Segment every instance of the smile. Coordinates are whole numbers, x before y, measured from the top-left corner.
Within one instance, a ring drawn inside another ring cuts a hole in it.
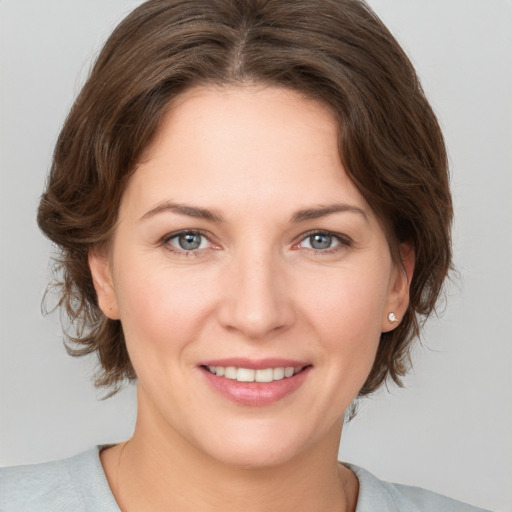
[[[266,406],[274,403],[297,391],[305,382],[312,371],[313,365],[295,360],[271,359],[255,361],[233,358],[221,361],[212,361],[201,363],[202,374],[213,391],[227,399],[241,405],[250,406]]]
[[[257,369],[229,366],[206,366],[206,368],[209,372],[218,377],[222,377],[240,382],[247,382],[268,383],[292,377],[301,371],[304,367],[291,367],[293,366]]]

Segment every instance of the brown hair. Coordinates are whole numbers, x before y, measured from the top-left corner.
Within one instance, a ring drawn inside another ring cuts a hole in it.
[[[47,186],[40,203],[38,221],[40,228],[61,249],[60,304],[75,326],[75,332],[68,335],[67,351],[75,355],[97,352],[101,368],[95,384],[117,388],[123,380],[136,378],[126,349],[121,324],[105,317],[99,308],[88,265],[88,251],[109,241],[115,227],[120,201],[127,182],[144,150],[148,147],[171,100],[190,87],[203,84],[238,84],[256,82],[291,88],[327,105],[339,120],[340,156],[348,174],[383,224],[395,259],[399,241],[411,241],[416,257],[408,310],[396,329],[382,334],[376,360],[360,395],[374,391],[390,376],[397,384],[408,369],[410,341],[419,333],[420,324],[434,309],[451,261],[450,231],[452,215],[444,141],[435,116],[424,95],[412,65],[392,35],[364,2],[353,0],[149,0],[133,11],[114,31],[101,52],[59,135]]]

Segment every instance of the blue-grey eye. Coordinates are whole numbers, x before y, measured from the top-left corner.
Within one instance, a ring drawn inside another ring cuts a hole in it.
[[[310,243],[312,248],[317,249],[326,249],[330,247],[332,243],[332,238],[330,235],[324,234],[316,234],[309,237],[310,239]]]
[[[187,233],[189,234],[183,234],[178,237],[178,241],[181,248],[185,250],[194,250],[200,248],[202,236],[198,234]]]
[[[332,248],[340,244],[340,242],[338,238],[328,233],[315,233],[308,236],[302,241],[301,245],[304,247],[316,250],[323,250]]]
[[[178,249],[186,251],[192,251],[202,249],[206,246],[208,242],[205,236],[200,233],[194,232],[184,232],[174,236],[169,240],[169,244]]]

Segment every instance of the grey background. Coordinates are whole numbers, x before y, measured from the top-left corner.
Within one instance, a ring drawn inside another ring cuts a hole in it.
[[[512,511],[512,229],[512,2],[508,0],[371,0],[372,5],[406,49],[415,64],[445,132],[450,154],[457,220],[455,227],[455,261],[459,274],[447,290],[447,303],[441,318],[428,323],[422,345],[415,350],[415,366],[403,390],[392,386],[362,404],[359,415],[345,428],[340,455],[386,479],[427,487],[463,500],[498,510]],[[42,317],[39,306],[49,275],[49,245],[35,227],[35,211],[59,128],[102,42],[118,21],[138,3],[137,0],[1,0],[0,8],[0,465],[43,461],[71,455],[94,444],[119,441],[130,435],[136,415],[133,387],[111,399],[99,402],[100,393],[90,384],[95,359],[74,359],[67,356],[62,346],[58,314]]]

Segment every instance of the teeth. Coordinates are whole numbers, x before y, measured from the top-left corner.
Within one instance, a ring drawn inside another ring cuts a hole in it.
[[[226,367],[224,372],[224,376],[229,379],[236,380],[237,378],[237,369],[234,367]]]
[[[253,382],[255,379],[255,373],[256,373],[254,369],[238,368],[237,371],[236,376],[236,380],[240,382]]]
[[[272,382],[273,380],[273,370],[272,368],[269,368],[265,369],[260,369],[256,370],[256,373],[255,378],[256,382]]]
[[[291,377],[294,373],[294,368],[292,367],[286,367],[284,370],[284,376],[287,377]]]
[[[273,380],[281,380],[284,378],[285,374],[285,368],[279,367],[273,369]]]
[[[207,366],[209,371],[219,377],[223,377],[241,382],[253,382],[266,383],[275,381],[290,377],[301,371],[302,367],[282,367],[259,369],[255,370],[255,369],[231,367],[213,366]]]

